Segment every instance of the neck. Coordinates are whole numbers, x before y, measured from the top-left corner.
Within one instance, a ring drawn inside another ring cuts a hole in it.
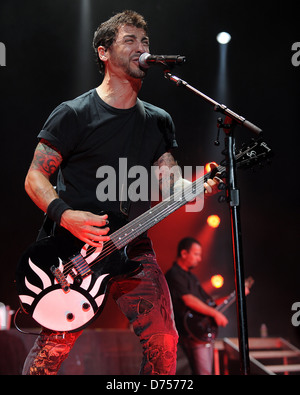
[[[139,79],[127,78],[122,78],[110,75],[109,73],[106,73],[102,83],[97,89],[97,92],[101,99],[108,104],[113,107],[121,109],[127,109],[132,107],[136,104],[137,96],[143,82]]]
[[[189,271],[189,269],[186,265],[184,260],[180,258],[177,258],[177,261],[176,261],[179,266],[185,271]]]

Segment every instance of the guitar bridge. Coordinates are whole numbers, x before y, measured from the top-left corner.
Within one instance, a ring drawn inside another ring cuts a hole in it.
[[[58,267],[52,266],[50,269],[52,273],[61,287],[62,289],[65,293],[69,292],[70,288],[70,285],[66,279],[64,275]]]

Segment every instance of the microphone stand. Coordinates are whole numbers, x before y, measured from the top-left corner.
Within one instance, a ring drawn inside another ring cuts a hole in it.
[[[227,184],[228,182],[227,195],[231,216],[232,239],[233,247],[233,256],[235,275],[236,303],[238,322],[239,345],[240,359],[240,370],[242,375],[248,375],[250,372],[248,336],[245,295],[245,287],[243,263],[241,226],[240,215],[240,206],[239,191],[237,187],[236,174],[236,166],[234,153],[235,149],[235,140],[234,133],[236,125],[243,125],[258,136],[263,131],[244,118],[230,110],[224,105],[217,102],[193,87],[185,81],[170,73],[170,68],[166,67],[164,72],[167,79],[173,82],[178,86],[183,86],[214,106],[215,111],[226,115],[225,122],[222,126],[226,135],[225,140],[226,164]]]

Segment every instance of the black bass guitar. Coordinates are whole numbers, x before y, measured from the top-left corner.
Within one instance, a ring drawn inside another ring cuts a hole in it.
[[[110,234],[110,240],[99,244],[99,248],[90,247],[77,239],[67,231],[63,231],[34,243],[24,252],[17,267],[16,276],[16,284],[22,310],[29,315],[42,326],[55,331],[78,331],[88,326],[90,322],[100,314],[104,306],[109,286],[114,279],[135,273],[140,269],[137,263],[128,259],[126,253],[126,247],[129,243],[185,204],[195,199],[195,191],[199,191],[204,181],[210,177],[211,173],[209,172],[192,183],[182,191],[174,194],[169,198],[162,201],[132,221],[122,226]],[[243,150],[238,152],[235,156],[238,167],[249,167],[251,163],[256,163],[270,156],[271,150],[264,141],[257,140]],[[216,170],[221,173],[225,171],[225,166],[218,166]]]
[[[214,342],[217,336],[218,332],[218,326],[215,321],[213,317],[203,315],[197,312],[188,309],[184,317],[184,326],[189,335],[195,340],[201,342],[210,343]],[[224,313],[228,308],[236,300],[236,295],[234,290],[222,303],[215,308],[218,312]],[[250,277],[245,280],[245,285],[249,290],[255,281]]]

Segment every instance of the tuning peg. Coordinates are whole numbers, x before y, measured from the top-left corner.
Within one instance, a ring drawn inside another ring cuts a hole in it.
[[[227,201],[227,197],[223,195],[220,195],[218,198],[218,202],[221,203],[223,203]]]
[[[218,185],[218,189],[221,190],[226,190],[227,187],[225,183],[224,182],[220,182]]]

